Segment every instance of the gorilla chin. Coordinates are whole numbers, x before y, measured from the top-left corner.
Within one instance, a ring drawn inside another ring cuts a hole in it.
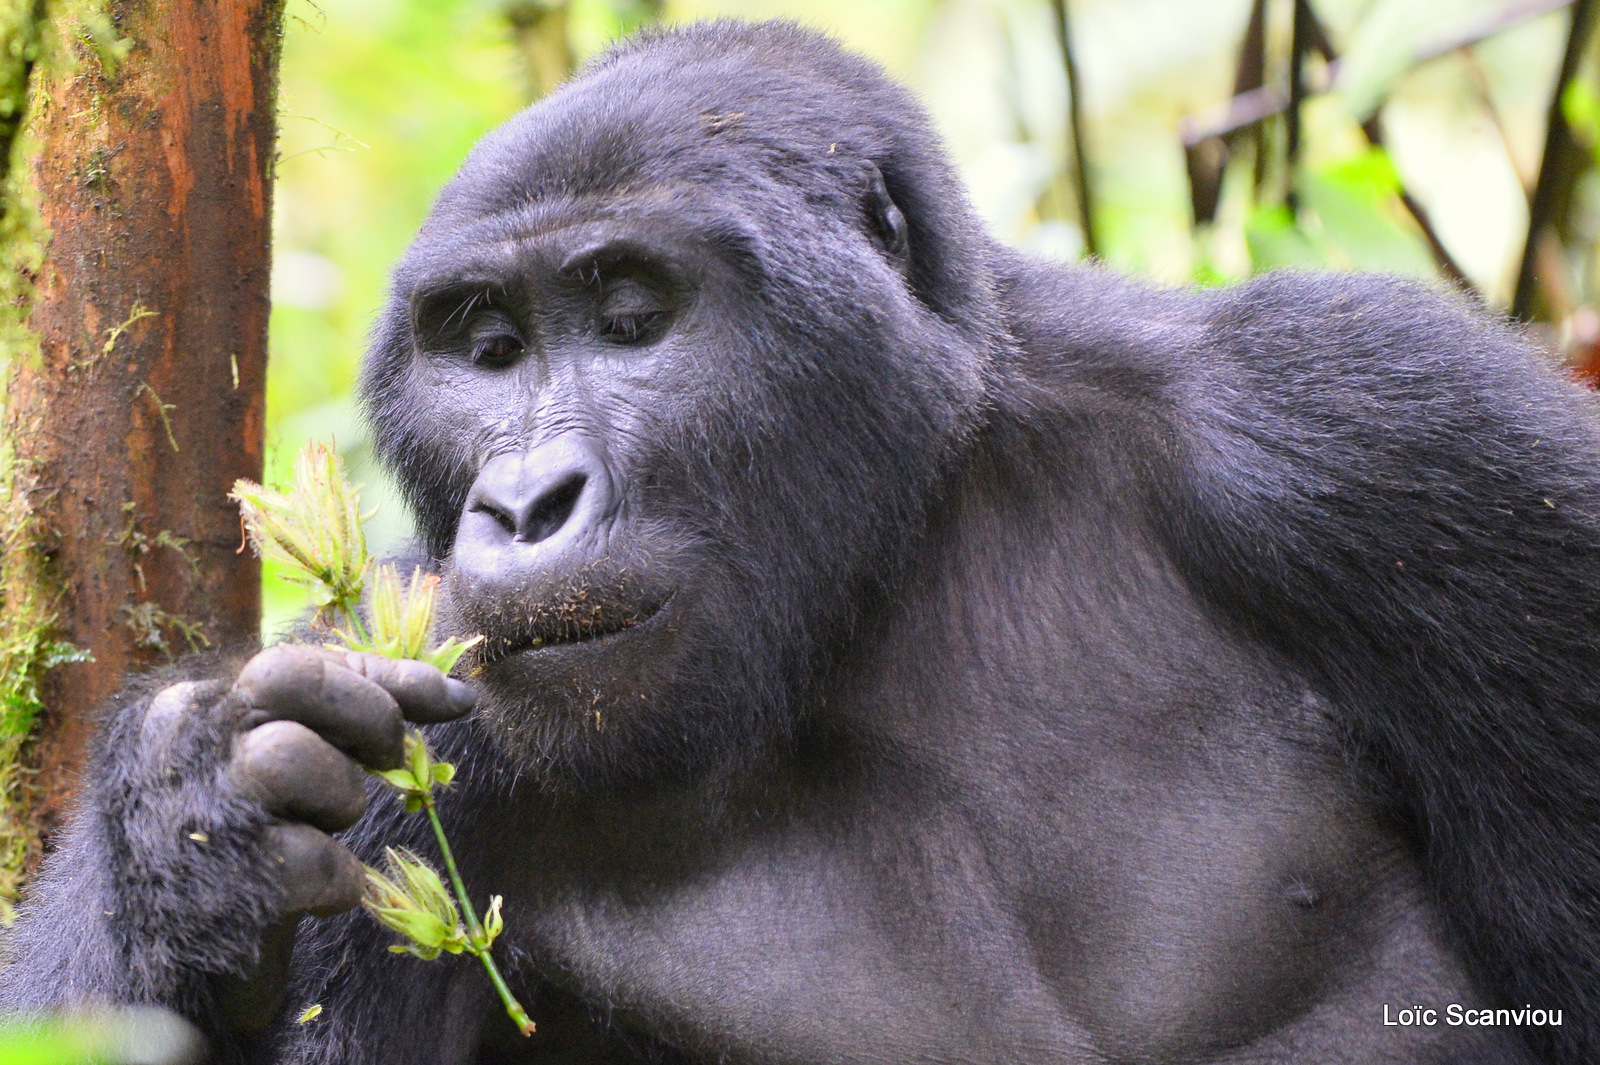
[[[465,637],[480,633],[486,638],[464,656],[457,671],[480,688],[478,724],[497,747],[525,769],[527,778],[543,791],[558,793],[667,784],[707,774],[705,751],[713,746],[727,752],[725,770],[744,765],[780,731],[762,723],[775,720],[777,711],[752,682],[748,698],[728,699],[730,679],[760,676],[766,665],[747,661],[756,648],[727,623],[735,614],[712,605],[729,599],[687,579],[679,565],[621,566],[603,560],[578,573],[530,585],[509,596],[485,588],[447,567],[441,604],[441,629]]]

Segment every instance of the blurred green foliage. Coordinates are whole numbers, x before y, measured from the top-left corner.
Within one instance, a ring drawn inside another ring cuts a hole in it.
[[[200,1059],[203,1047],[196,1030],[174,1014],[155,1007],[131,1007],[104,1013],[60,1016],[0,1018],[0,1065],[195,1065]]]
[[[1082,248],[1065,131],[1066,83],[1048,0],[390,0],[290,0],[283,78],[269,406],[269,478],[280,477],[305,438],[334,436],[380,512],[371,527],[375,550],[392,549],[407,533],[402,510],[370,461],[350,395],[366,332],[382,299],[387,270],[473,142],[556,78],[529,64],[580,61],[643,20],[791,17],[830,32],[879,61],[920,95],[968,181],[974,203],[1000,238],[1037,254],[1075,259]],[[1224,283],[1277,267],[1379,270],[1434,277],[1429,247],[1397,196],[1402,186],[1427,207],[1444,245],[1493,306],[1508,304],[1527,224],[1527,193],[1539,169],[1544,117],[1566,34],[1566,13],[1550,11],[1464,49],[1435,51],[1491,21],[1508,0],[1314,0],[1341,59],[1337,70],[1312,60],[1306,78],[1319,92],[1304,106],[1298,216],[1283,207],[1282,119],[1266,123],[1261,161],[1244,151],[1229,160],[1215,223],[1193,227],[1179,122],[1214,117],[1229,99],[1250,0],[1070,0],[1104,257],[1111,266],[1167,283]],[[1600,142],[1600,110],[1592,61],[1567,96],[1565,107],[1586,146]],[[1291,0],[1269,0],[1268,82],[1283,83]],[[293,613],[299,598],[269,571],[266,628],[271,633]],[[1573,252],[1574,313],[1587,306],[1592,244]],[[1384,148],[1368,145],[1359,124],[1376,107],[1385,123]],[[1587,192],[1600,219],[1600,188]]]
[[[47,1024],[15,1025],[0,1029],[0,1065],[91,1065],[102,1060],[96,1052],[103,1040],[98,1034],[65,1024]]]

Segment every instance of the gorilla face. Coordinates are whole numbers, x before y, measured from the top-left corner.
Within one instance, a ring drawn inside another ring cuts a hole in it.
[[[741,27],[711,26],[735,45],[681,63],[682,37],[631,44],[629,64],[606,63],[484,140],[446,191],[400,268],[362,383],[369,416],[447,579],[449,627],[488,638],[466,669],[480,682],[485,725],[545,787],[615,786],[734,767],[792,730],[804,696],[905,565],[949,464],[973,429],[997,327],[987,301],[982,244],[942,160],[917,156],[930,142],[912,105],[874,77],[883,126],[835,125],[828,116],[873,113],[858,100],[830,109],[827,100],[862,91],[854,59],[757,79],[740,60]]]

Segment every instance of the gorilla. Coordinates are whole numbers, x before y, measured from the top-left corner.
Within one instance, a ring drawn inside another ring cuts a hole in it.
[[[10,939],[0,1001],[14,1011],[109,1003],[164,1004],[205,1030],[216,1062],[376,1063],[627,1062],[1116,1062],[1585,1063],[1600,1060],[1600,419],[1593,401],[1523,337],[1457,297],[1389,278],[1273,275],[1222,291],[1173,291],[1017,254],[986,234],[918,105],[871,64],[794,25],[709,23],[626,41],[476,147],[397,268],[360,386],[375,438],[418,520],[417,557],[443,577],[445,632],[487,638],[448,680],[430,667],[292,645],[192,660],[132,683],[104,720],[82,808]],[[469,956],[426,963],[385,953],[391,936],[356,910],[361,868],[392,843],[431,853],[429,829],[360,775],[398,760],[402,718],[417,722],[461,774],[440,807],[473,890],[503,894],[506,930],[495,952],[540,1029],[522,1040]]]

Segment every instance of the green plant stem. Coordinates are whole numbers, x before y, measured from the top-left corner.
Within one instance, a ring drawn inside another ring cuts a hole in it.
[[[431,794],[424,794],[423,805],[432,827],[461,910],[467,923],[472,950],[482,962],[508,1014],[524,1036],[531,1036],[536,1026],[510,990],[492,958],[485,933],[473,906],[451,851]]]
[[[362,645],[370,647],[373,643],[360,618],[358,606],[340,601],[338,608],[345,616],[351,627],[353,633]]]

